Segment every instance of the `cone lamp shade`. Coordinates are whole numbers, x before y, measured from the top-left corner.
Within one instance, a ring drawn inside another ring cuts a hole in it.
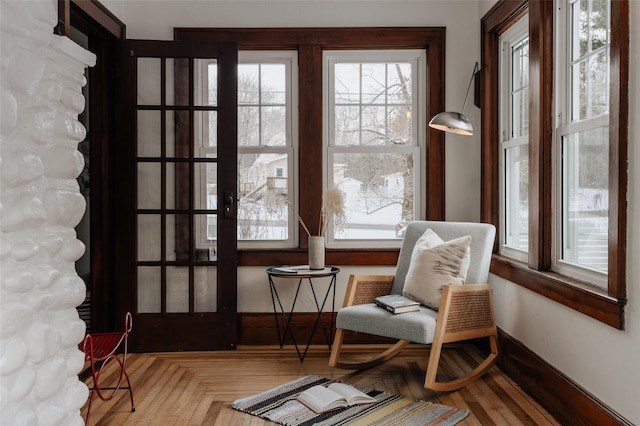
[[[439,113],[433,117],[429,123],[430,127],[443,131],[463,135],[473,135],[473,127],[468,118],[464,115],[464,111],[472,83],[480,65],[476,62],[466,94],[463,105],[462,112],[455,112],[447,111]]]

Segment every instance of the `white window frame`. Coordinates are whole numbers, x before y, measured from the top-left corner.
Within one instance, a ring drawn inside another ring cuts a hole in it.
[[[267,64],[271,63],[284,64],[289,85],[286,96],[286,108],[287,112],[286,125],[286,136],[287,144],[283,146],[237,146],[239,156],[243,154],[287,154],[287,175],[288,201],[291,206],[298,206],[298,109],[297,105],[298,93],[298,59],[297,51],[238,51],[238,64],[248,63],[255,64]],[[287,240],[238,240],[238,248],[289,248],[297,246],[298,238],[297,213],[288,208]],[[197,215],[204,217],[196,225],[196,248],[207,248],[210,243],[206,238],[206,232],[202,231],[206,226],[206,215]],[[200,205],[206,198],[205,176],[201,175],[195,182],[196,205]],[[204,62],[196,71],[196,86],[201,88],[207,86],[206,67],[210,62]],[[204,157],[208,154],[215,156],[217,152],[216,148],[204,148],[199,143],[196,147],[196,156]],[[207,140],[208,125],[198,127],[196,122],[196,129],[203,128],[202,140]],[[204,96],[204,91],[196,89],[196,96]]]
[[[500,134],[501,138],[500,147],[499,171],[500,187],[500,230],[500,253],[505,256],[526,262],[528,258],[528,248],[526,251],[519,248],[507,245],[507,236],[508,230],[506,225],[516,218],[507,221],[506,212],[507,203],[506,182],[506,153],[508,149],[529,144],[529,135],[513,137],[512,120],[514,112],[511,99],[512,85],[512,64],[511,48],[529,37],[529,20],[527,14],[500,36],[501,52],[499,60],[499,87],[507,88],[501,92],[499,101],[500,109]]]
[[[217,64],[217,60],[213,59],[197,59],[194,65],[194,101],[195,105],[208,105],[208,67],[212,64]],[[201,119],[200,114],[194,114],[194,129],[200,129],[201,133],[194,134],[194,154],[196,158],[217,157],[217,147],[203,147],[202,142],[209,139],[209,126],[205,119]],[[197,209],[207,209],[206,165],[211,164],[217,165],[217,163],[203,163],[196,163],[201,164],[205,167],[194,169],[194,198],[194,204]],[[216,243],[206,237],[208,233],[208,217],[216,215],[202,214],[198,214],[194,216],[195,236],[195,245],[196,249],[207,249],[214,248]]]
[[[556,91],[554,145],[554,156],[552,176],[554,196],[553,221],[552,270],[566,276],[591,283],[599,287],[606,289],[608,285],[608,273],[566,261],[562,259],[563,247],[563,220],[562,216],[564,199],[562,188],[567,183],[563,181],[563,138],[570,135],[609,126],[609,113],[603,114],[596,117],[582,120],[572,120],[571,101],[572,92],[571,69],[566,58],[571,58],[570,34],[572,27],[570,12],[570,6],[571,0],[558,0],[556,6],[556,64],[555,83]],[[610,49],[611,39],[606,47]]]
[[[298,194],[298,105],[298,56],[297,51],[238,51],[238,63],[265,64],[273,63],[284,64],[289,85],[286,97],[286,108],[287,112],[286,125],[286,138],[287,144],[283,146],[238,146],[238,156],[245,154],[266,154],[270,153],[287,155],[287,186],[289,190],[287,197],[290,205],[295,206],[296,212],[288,209],[287,240],[238,240],[238,249],[259,248],[288,248],[297,247],[299,237],[297,224]]]
[[[426,54],[424,50],[408,49],[404,50],[324,50],[323,55],[323,158],[323,188],[330,188],[333,184],[333,154],[342,153],[380,153],[391,152],[412,154],[414,158],[414,192],[413,216],[414,220],[424,219],[423,214],[425,210],[425,197],[421,188],[426,188],[426,174],[422,165],[425,157],[426,143],[426,119],[425,115],[426,107]],[[386,63],[395,61],[412,63],[412,115],[417,118],[412,124],[412,145],[391,147],[351,146],[336,146],[333,139],[334,107],[334,65],[338,63]],[[354,239],[335,240],[333,226],[327,229],[326,242],[327,248],[365,248],[369,247],[390,248],[400,247],[403,238],[387,239],[368,239],[364,240]]]

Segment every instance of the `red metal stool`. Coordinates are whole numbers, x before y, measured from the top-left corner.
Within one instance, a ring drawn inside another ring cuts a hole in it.
[[[85,360],[90,362],[91,370],[93,381],[93,386],[89,388],[90,393],[85,424],[89,424],[90,413],[94,395],[97,394],[100,399],[107,401],[113,398],[118,390],[123,389],[128,389],[130,394],[131,404],[131,411],[135,412],[132,387],[125,367],[128,347],[128,336],[132,329],[132,317],[131,313],[127,312],[125,320],[125,330],[121,332],[91,333],[86,335],[83,341],[79,346],[85,355]],[[118,363],[120,368],[120,373],[117,384],[113,387],[100,387],[100,376],[110,362],[114,361]],[[126,379],[127,386],[123,386],[123,379]],[[104,393],[105,390],[113,391],[110,393]],[[117,353],[121,347],[122,351]]]

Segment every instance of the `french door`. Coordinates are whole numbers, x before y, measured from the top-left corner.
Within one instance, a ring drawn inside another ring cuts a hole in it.
[[[237,157],[236,137],[237,125],[237,46],[232,43],[203,43],[176,41],[125,40],[122,45],[121,88],[122,125],[117,155],[120,188],[116,188],[121,206],[117,213],[116,232],[117,284],[116,310],[121,317],[128,310],[135,316],[131,348],[136,351],[163,351],[233,349],[236,345],[237,269],[236,193]]]

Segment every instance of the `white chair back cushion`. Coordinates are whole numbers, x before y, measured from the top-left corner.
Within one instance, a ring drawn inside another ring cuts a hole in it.
[[[484,283],[488,282],[489,269],[496,231],[492,224],[465,222],[427,221],[413,221],[407,227],[398,259],[392,291],[393,294],[402,294],[414,246],[427,229],[433,230],[442,240],[447,241],[468,235],[472,237],[470,249],[470,262],[465,283],[469,284]]]

